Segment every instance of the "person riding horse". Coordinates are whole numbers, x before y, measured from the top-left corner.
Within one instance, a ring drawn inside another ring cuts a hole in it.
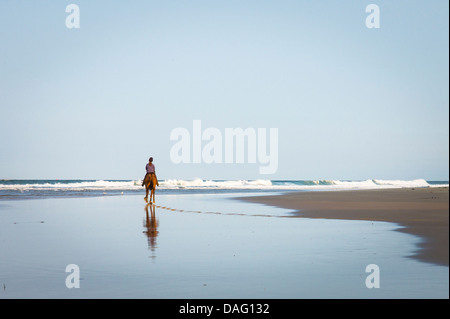
[[[146,194],[145,199],[147,199],[148,195],[148,191],[151,190],[151,199],[153,194],[154,195],[154,190],[156,186],[160,186],[155,172],[155,167],[153,163],[153,159],[151,156],[149,159],[149,163],[146,164],[146,174],[143,180],[142,185],[142,186],[146,185]],[[154,196],[153,197],[153,202],[154,200]]]

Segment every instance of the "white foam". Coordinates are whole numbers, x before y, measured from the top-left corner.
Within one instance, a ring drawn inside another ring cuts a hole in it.
[[[134,182],[136,181],[109,181],[99,180],[97,181],[87,181],[67,183],[53,183],[55,184],[46,183],[38,184],[40,183],[32,184],[12,184],[0,185],[0,190],[64,190],[82,191],[85,190],[117,190],[136,189],[142,187]]]
[[[429,187],[430,185],[426,180],[422,179],[417,179],[408,181],[402,180],[373,180],[374,183],[378,185],[389,186],[410,187]]]
[[[203,189],[215,188],[218,189],[246,189],[287,190],[314,190],[368,189],[394,188],[427,187],[436,187],[449,186],[445,184],[434,185],[430,184],[424,179],[408,180],[381,180],[369,179],[361,181],[322,180],[306,181],[292,181],[274,182],[270,180],[242,180],[220,181],[196,179],[192,180],[182,180],[173,179],[160,182],[160,187],[170,189],[182,188]]]
[[[405,180],[386,180],[370,179],[359,181],[325,180],[303,181],[274,181],[262,179],[254,180],[230,180],[226,181],[210,180],[205,180],[199,178],[191,180],[181,180],[177,179],[161,180],[159,183],[161,189],[198,189],[263,190],[332,190],[365,189],[400,188],[423,187],[433,187],[448,186],[448,184],[429,184],[425,179]],[[32,190],[77,191],[104,191],[113,190],[117,191],[130,190],[138,190],[142,189],[141,180],[118,181],[112,181],[99,180],[95,181],[79,181],[67,182],[47,183],[9,184],[0,184],[0,190],[10,190],[23,191]]]
[[[268,188],[273,187],[271,180],[250,180],[252,181],[244,180],[218,181],[197,179],[193,180],[180,180],[172,179],[170,180],[160,182],[160,187],[167,188],[211,188],[234,189],[257,189]]]

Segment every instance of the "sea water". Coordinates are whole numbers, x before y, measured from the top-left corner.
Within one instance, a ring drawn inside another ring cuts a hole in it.
[[[168,179],[170,180],[161,180],[158,189],[158,194],[177,194],[190,193],[199,194],[249,192],[297,191],[345,190],[397,188],[410,187],[432,187],[449,186],[449,181],[427,181],[422,179],[410,180],[379,180],[375,179],[361,180],[270,180],[266,179],[252,180],[206,180],[202,179],[186,180]],[[0,199],[20,199],[46,197],[100,196],[109,195],[136,194],[142,193],[142,180],[60,180],[56,179],[48,180],[13,180],[1,179],[0,184]]]

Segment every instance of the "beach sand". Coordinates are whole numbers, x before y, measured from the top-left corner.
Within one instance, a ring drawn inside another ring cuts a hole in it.
[[[298,192],[272,196],[262,196],[241,198],[247,201],[295,210],[295,216],[309,218],[382,221],[395,223],[405,227],[396,230],[418,236],[424,240],[418,244],[418,250],[412,257],[419,260],[445,266],[449,266],[449,187],[441,188],[424,188],[392,189],[345,191]]]

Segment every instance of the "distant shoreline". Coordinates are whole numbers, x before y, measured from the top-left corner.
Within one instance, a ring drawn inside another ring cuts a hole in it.
[[[310,191],[294,192],[280,195],[266,196],[240,197],[241,200],[294,210],[296,217],[334,219],[380,221],[396,223],[404,227],[397,230],[403,232],[419,236],[423,239],[414,255],[409,257],[438,265],[449,266],[449,187],[436,187],[434,188],[411,188],[364,190],[322,191]]]

